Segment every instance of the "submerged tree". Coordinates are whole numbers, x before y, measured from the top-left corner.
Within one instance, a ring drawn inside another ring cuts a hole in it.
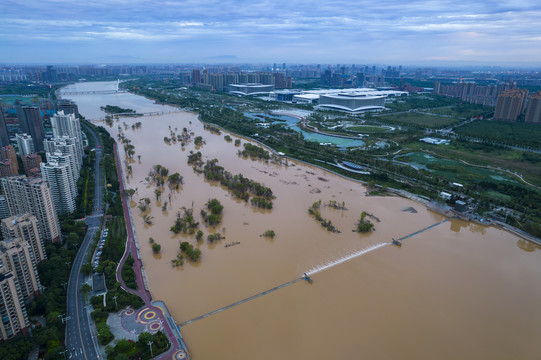
[[[174,173],[168,177],[168,184],[171,190],[172,189],[177,190],[183,183],[183,177],[178,173]]]

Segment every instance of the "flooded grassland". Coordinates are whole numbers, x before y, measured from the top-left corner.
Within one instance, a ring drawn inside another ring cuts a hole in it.
[[[400,197],[365,197],[366,187],[316,168],[291,161],[281,163],[253,160],[239,156],[235,143],[224,140],[224,132],[219,135],[205,130],[195,114],[187,113],[122,119],[107,130],[118,140],[119,129],[134,147],[135,154],[128,160],[120,147],[124,176],[132,169],[125,186],[138,190],[131,201],[131,209],[153,298],[165,301],[176,321],[180,323],[299,277],[305,272],[313,273],[313,284],[302,281],[251,301],[182,327],[181,331],[194,359],[323,359],[336,358],[405,359],[509,358],[539,359],[541,351],[535,342],[541,331],[541,313],[536,309],[541,300],[541,250],[504,231],[454,220],[444,223],[405,240],[402,248],[386,245],[321,271],[328,265],[444,220],[421,205]],[[270,188],[275,196],[272,210],[262,210],[234,197],[225,187],[207,180],[186,163],[190,151],[200,151],[204,160],[218,159],[220,165],[233,174],[241,174]],[[149,171],[157,163],[183,176],[183,184],[178,191],[165,186],[156,200],[156,184],[147,179]],[[170,229],[182,207],[192,210],[205,239],[198,242],[194,235],[174,234]],[[213,227],[204,225],[200,212],[210,198],[217,198],[224,207],[221,223]],[[196,264],[185,259],[183,266],[173,267],[170,261],[178,256],[180,241],[188,241],[203,252]],[[340,233],[328,232],[307,211],[317,200],[322,200],[321,216],[331,221]],[[375,231],[368,234],[353,232],[363,211],[372,214]],[[183,148],[179,142],[168,144],[163,139],[183,132],[183,127],[193,134]],[[150,198],[150,211],[141,212],[137,205],[142,198]],[[205,237],[214,231],[226,238],[210,244]],[[161,247],[160,254],[154,254],[148,240],[151,236]],[[323,205],[332,201],[345,205],[345,210]],[[95,106],[120,105],[110,98]],[[266,230],[275,230],[275,238],[261,237]],[[197,147],[192,139],[200,135],[205,143]],[[143,215],[151,216],[152,225],[144,224]],[[137,122],[141,122],[141,128],[131,128]]]

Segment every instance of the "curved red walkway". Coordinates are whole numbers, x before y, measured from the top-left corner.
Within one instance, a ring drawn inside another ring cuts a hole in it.
[[[127,239],[125,251],[117,269],[116,277],[122,288],[128,292],[139,296],[145,303],[145,305],[155,311],[159,316],[160,320],[162,320],[165,333],[169,339],[172,347],[166,352],[154,358],[159,360],[172,359],[176,352],[183,349],[188,354],[186,358],[187,360],[189,357],[186,347],[182,340],[177,338],[174,334],[170,324],[160,309],[152,304],[152,296],[149,290],[144,285],[141,268],[143,263],[138,259],[133,232],[133,228],[129,212],[128,204],[124,189],[124,180],[122,176],[121,164],[118,153],[117,143],[115,141],[114,146],[117,174],[120,187],[120,193],[122,201],[123,209],[127,232]],[[134,268],[138,290],[134,290],[127,287],[121,276],[121,270],[130,253],[134,261]]]

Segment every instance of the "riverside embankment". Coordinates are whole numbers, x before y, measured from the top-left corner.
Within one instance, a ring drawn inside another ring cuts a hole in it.
[[[136,149],[132,160],[125,160],[122,148],[120,155],[127,187],[138,190],[130,204],[142,259],[153,298],[164,300],[176,321],[182,323],[297,278],[312,269],[326,268],[312,275],[314,284],[301,281],[182,327],[182,333],[194,359],[270,359],[279,356],[298,359],[359,358],[386,359],[455,358],[538,358],[541,354],[534,337],[541,331],[541,315],[536,310],[541,298],[541,248],[501,230],[453,219],[409,238],[401,248],[380,245],[440,222],[446,218],[411,200],[390,196],[365,196],[366,187],[315,167],[288,160],[288,164],[256,161],[239,157],[234,143],[224,140],[225,133],[218,135],[205,130],[195,114],[179,113],[146,118],[122,119],[107,130],[116,138],[120,128]],[[189,151],[201,151],[204,161],[216,158],[224,168],[234,174],[240,173],[271,188],[276,196],[272,210],[260,210],[231,196],[227,190],[196,173],[186,162]],[[169,231],[181,207],[193,208],[203,233],[220,232],[227,238],[219,243],[199,242],[192,236],[176,235]],[[158,109],[149,100],[131,94],[80,100],[80,113],[99,113],[99,106],[115,105],[143,112]],[[155,186],[146,180],[149,171],[157,163],[185,177],[180,191],[166,189],[156,200]],[[320,198],[324,204],[332,201],[345,204],[346,211],[323,206],[320,213],[342,232],[329,233],[307,213],[308,208]],[[217,198],[224,206],[222,223],[213,227],[204,225],[199,213],[209,198]],[[179,241],[187,241],[203,251],[198,263],[187,262],[181,267],[171,267],[171,260],[179,253]],[[170,131],[180,133],[184,127],[206,141],[201,146],[164,143],[164,137],[170,137]],[[373,214],[381,221],[375,223],[375,232],[365,235],[352,232],[363,210]],[[141,198],[151,198],[152,225],[145,224],[137,204]],[[150,236],[162,246],[160,254],[154,254],[148,242]],[[259,236],[270,228],[277,232],[274,240]],[[355,258],[351,255],[378,247]],[[139,121],[143,126],[132,129],[131,125]],[[224,247],[229,242],[241,242],[236,246]],[[127,166],[131,166],[131,174],[126,180]]]

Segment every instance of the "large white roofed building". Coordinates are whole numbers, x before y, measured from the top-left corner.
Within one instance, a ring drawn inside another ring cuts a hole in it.
[[[266,95],[271,93],[274,89],[274,85],[265,85],[257,83],[245,83],[241,84],[229,84],[229,92],[233,94],[245,96],[248,95]]]
[[[319,106],[317,107],[324,109],[338,110],[350,112],[358,112],[370,110],[380,110],[384,109],[385,95],[372,95],[349,93],[341,93],[337,94],[320,95]]]

